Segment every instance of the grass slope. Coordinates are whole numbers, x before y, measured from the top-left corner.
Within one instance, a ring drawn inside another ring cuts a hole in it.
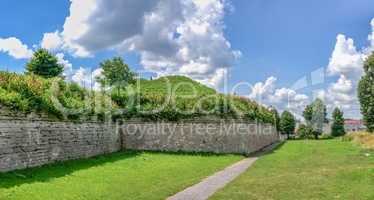
[[[235,96],[220,94],[213,89],[203,85],[189,78],[181,76],[170,76],[164,77],[154,80],[141,80],[139,85],[131,85],[125,90],[119,88],[115,88],[111,91],[93,91],[82,88],[76,84],[70,83],[58,78],[50,79],[46,79],[36,76],[4,72],[0,71],[0,107],[10,108],[12,110],[24,112],[37,112],[47,114],[54,118],[66,118],[74,120],[96,118],[100,119],[137,118],[142,118],[152,120],[158,120],[176,121],[189,118],[214,115],[224,118],[236,118],[240,117],[261,122],[270,123],[274,123],[274,118],[271,112],[266,108],[248,99]],[[139,92],[137,86],[141,86]]]
[[[205,177],[210,175],[241,159],[241,156],[233,155],[189,154],[176,154],[129,152],[122,152],[86,160],[70,161],[44,167],[13,172],[4,174],[0,174],[0,200],[42,200],[46,199],[55,200],[102,200],[163,199],[185,188],[198,182]]]
[[[199,95],[204,95],[215,94],[216,92],[215,90],[189,78],[182,76],[167,76],[163,77],[153,80],[141,80],[139,86],[141,93],[156,94],[168,94],[169,89],[173,94],[178,95],[190,95],[194,94]]]
[[[337,140],[322,140],[320,141],[292,141],[288,142],[282,147],[274,152],[263,157],[256,162],[254,166],[222,190],[215,194],[211,199],[240,199],[244,200],[275,199],[282,199],[286,200],[295,199],[324,199],[328,200],[333,199],[351,199],[370,200],[374,199],[374,152],[366,152],[351,143]]]

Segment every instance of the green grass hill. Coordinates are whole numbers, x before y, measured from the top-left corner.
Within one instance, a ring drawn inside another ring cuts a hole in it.
[[[216,94],[215,90],[204,85],[187,77],[181,76],[167,76],[163,77],[153,80],[143,80],[145,79],[140,80],[139,88],[142,93],[157,94],[166,94],[170,92],[177,95],[189,95],[193,94],[200,95],[205,95]]]
[[[0,72],[0,106],[23,112],[41,112],[58,118],[79,119],[91,118],[93,116],[102,118],[107,116],[117,118],[141,118],[153,120],[176,120],[209,115],[213,115],[225,118],[246,118],[250,120],[256,120],[268,123],[273,123],[273,118],[272,113],[266,108],[248,99],[241,97],[221,94],[210,88],[189,78],[181,76],[168,76],[153,80],[140,80],[136,85],[131,85],[125,89],[114,89],[110,91],[91,91],[81,87],[76,84],[67,82],[60,78],[46,79],[32,75],[22,75],[14,73]]]

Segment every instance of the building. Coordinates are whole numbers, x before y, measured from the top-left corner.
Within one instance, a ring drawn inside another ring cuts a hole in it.
[[[362,131],[366,129],[366,128],[362,120],[348,119],[346,119],[344,125],[346,132],[353,132]]]

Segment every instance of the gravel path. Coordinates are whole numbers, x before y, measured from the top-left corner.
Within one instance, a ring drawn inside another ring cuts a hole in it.
[[[266,148],[262,151],[252,157],[244,159],[209,177],[203,180],[199,183],[188,188],[168,198],[167,200],[206,200],[211,196],[218,190],[222,188],[227,184],[232,181],[237,177],[248,169],[258,158],[258,157],[267,152],[270,151],[280,144],[278,143],[270,146]]]

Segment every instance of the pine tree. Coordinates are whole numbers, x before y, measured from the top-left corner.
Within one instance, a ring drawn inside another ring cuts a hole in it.
[[[63,65],[59,64],[58,61],[57,57],[48,52],[46,49],[40,49],[35,52],[34,52],[33,56],[29,62],[27,63],[26,72],[28,74],[33,74],[38,75],[45,78],[49,78],[61,76],[64,69]]]
[[[282,134],[287,134],[288,139],[291,133],[292,134],[293,134],[295,130],[296,124],[296,120],[294,116],[290,112],[286,111],[284,111],[281,116],[280,123],[280,129]]]
[[[335,137],[337,137],[345,135],[344,122],[344,116],[343,118],[344,113],[338,108],[335,108],[332,115],[333,119],[333,123],[331,129],[331,135]]]

